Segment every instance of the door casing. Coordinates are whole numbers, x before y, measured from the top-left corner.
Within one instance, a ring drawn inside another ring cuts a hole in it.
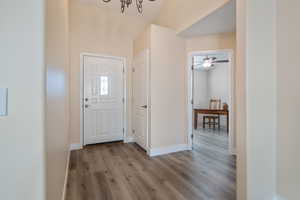
[[[194,102],[193,97],[194,96],[193,91],[193,79],[192,60],[193,56],[197,55],[208,54],[227,53],[229,58],[230,63],[229,68],[230,73],[229,74],[229,82],[230,80],[229,87],[230,87],[229,102],[230,108],[231,108],[229,116],[230,121],[229,122],[229,153],[233,155],[237,154],[236,153],[236,147],[234,146],[236,139],[236,133],[234,135],[234,132],[236,132],[235,126],[235,91],[235,73],[234,62],[233,58],[234,52],[232,49],[224,49],[222,50],[215,50],[201,51],[197,51],[189,52],[188,56],[187,71],[187,77],[188,95],[187,99],[188,99],[187,103],[188,125],[188,143],[189,149],[192,149],[192,135],[194,131],[193,128],[193,100]]]

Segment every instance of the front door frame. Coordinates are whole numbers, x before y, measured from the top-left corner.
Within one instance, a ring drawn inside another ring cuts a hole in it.
[[[231,109],[229,115],[229,153],[233,155],[235,155],[236,154],[235,141],[236,136],[235,136],[234,132],[236,132],[235,125],[235,97],[234,99],[235,93],[235,76],[234,59],[233,61],[234,55],[234,51],[231,49],[224,49],[222,50],[215,50],[197,51],[189,52],[188,55],[187,76],[188,94],[188,101],[187,105],[188,115],[188,143],[189,149],[192,149],[193,143],[193,138],[192,140],[194,130],[193,129],[193,116],[194,118],[193,109],[193,95],[194,97],[193,90],[193,75],[192,60],[193,56],[198,55],[212,54],[223,53],[227,53],[229,58],[230,63],[229,68],[230,73],[229,74],[229,79],[230,83],[229,85],[230,89],[229,100],[229,104]]]
[[[113,56],[100,54],[88,53],[81,53],[80,56],[80,144],[82,149],[85,145],[84,144],[84,57],[97,57],[107,59],[113,59],[122,61],[123,65],[123,97],[124,101],[123,106],[123,131],[124,129],[123,141],[126,143],[128,139],[127,126],[127,75],[126,77],[127,71],[126,58],[124,57]]]

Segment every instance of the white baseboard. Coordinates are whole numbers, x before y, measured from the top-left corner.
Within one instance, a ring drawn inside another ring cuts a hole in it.
[[[131,143],[135,142],[135,138],[133,137],[127,137],[124,141],[124,143]]]
[[[148,151],[149,156],[152,157],[162,155],[178,152],[183,151],[191,150],[188,145],[189,144],[177,144],[179,145],[174,145],[166,147],[157,148],[153,148]]]
[[[66,194],[67,186],[69,171],[70,155],[71,151],[68,151],[67,160],[66,168],[65,171],[65,175],[63,189],[62,196],[62,200],[65,200],[66,198]]]
[[[82,149],[82,145],[80,144],[71,144],[70,147],[70,151],[77,150],[78,150]]]

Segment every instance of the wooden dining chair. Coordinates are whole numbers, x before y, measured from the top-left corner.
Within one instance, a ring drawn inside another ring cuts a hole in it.
[[[210,129],[212,125],[215,130],[217,124],[219,130],[220,128],[220,115],[206,115],[204,116],[203,117],[203,128],[205,128],[206,124],[210,126],[209,127]],[[209,109],[214,110],[219,110],[223,109],[221,107],[221,100],[219,99],[212,99],[210,100]]]

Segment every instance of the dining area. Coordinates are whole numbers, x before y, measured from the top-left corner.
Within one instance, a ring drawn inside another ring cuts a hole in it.
[[[215,151],[222,152],[227,155],[229,151],[230,139],[229,125],[230,123],[230,110],[228,104],[220,99],[209,99],[209,106],[195,106],[193,109],[193,119],[194,117],[193,126],[193,146],[195,149],[202,148],[206,149],[206,151]]]
[[[199,115],[203,115],[202,120],[202,128],[205,129],[207,128],[215,130],[216,129],[220,130],[221,128],[221,116],[225,116],[226,120],[226,130],[228,133],[229,129],[229,110],[228,105],[225,101],[222,106],[222,102],[221,99],[211,99],[208,108],[195,107],[193,110],[194,114],[194,129],[197,130],[198,128],[199,119]]]
[[[199,52],[195,53],[191,59],[193,64],[192,87],[193,102],[192,103],[192,113],[193,145],[198,146],[205,146],[209,149],[217,149],[221,147],[221,150],[226,152],[230,149],[233,142],[233,134],[234,112],[233,107],[234,107],[232,98],[233,96],[233,85],[234,81],[232,78],[232,67],[229,53],[225,51],[218,51]]]

